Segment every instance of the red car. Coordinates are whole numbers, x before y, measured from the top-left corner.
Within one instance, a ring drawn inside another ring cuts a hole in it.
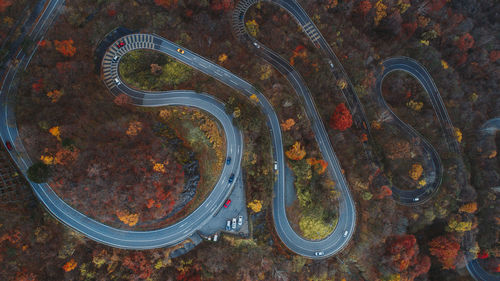
[[[224,208],[228,208],[231,202],[231,201],[229,198],[224,205]]]
[[[117,43],[116,47],[117,45],[117,48],[120,48],[126,45],[125,44],[122,40],[121,42]]]
[[[13,148],[13,147],[10,141],[6,141],[5,144],[8,150],[12,150]]]

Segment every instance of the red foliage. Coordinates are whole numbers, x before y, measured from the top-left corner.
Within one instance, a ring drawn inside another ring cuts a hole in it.
[[[108,11],[107,9],[107,14],[110,18],[111,17],[115,16],[117,12],[115,12],[117,11],[113,9],[109,9]]]
[[[32,88],[35,92],[39,92],[44,87],[43,80],[44,79],[41,79],[37,80],[37,82],[32,84]]]
[[[429,256],[419,256],[418,258],[416,257],[412,263],[414,266],[411,271],[411,274],[415,277],[420,276],[418,275],[424,274],[428,272],[431,266],[431,261]]]
[[[478,253],[477,258],[480,259],[485,259],[489,257],[489,253],[488,252],[483,250],[482,252]]]
[[[193,10],[191,9],[187,9],[185,12],[185,16],[188,17],[192,17],[193,13]]]
[[[431,255],[435,255],[442,264],[444,269],[455,269],[455,262],[460,246],[456,239],[452,236],[440,236],[435,238],[428,244]]]
[[[47,45],[47,41],[46,40],[42,40],[38,42],[38,46],[43,47],[45,47]]]
[[[366,14],[372,9],[372,5],[370,1],[366,0],[362,1],[361,1],[358,6],[358,10],[364,15],[362,16],[366,16]]]
[[[413,22],[409,23],[406,23],[402,24],[403,33],[406,37],[410,38],[409,37],[413,36],[414,33],[418,25],[417,26],[417,22]]]
[[[489,57],[491,62],[494,62],[498,60],[499,58],[500,60],[500,50],[493,50],[492,52],[491,50]]]
[[[123,265],[134,272],[134,274],[136,274],[138,278],[145,279],[149,278],[152,272],[151,264],[144,255],[143,252],[134,252],[129,256],[125,257],[124,262],[123,260]]]
[[[1,13],[5,12],[6,8],[7,8],[12,5],[12,1],[10,0],[0,0],[0,11]]]
[[[178,0],[154,0],[155,4],[159,6],[161,6],[165,8],[176,8],[178,3]]]
[[[438,11],[442,9],[446,4],[449,1],[445,0],[432,0],[431,7],[430,6],[431,11]]]
[[[466,33],[460,37],[457,41],[456,44],[459,49],[464,52],[473,47],[474,43],[475,42],[473,37],[468,33]]]
[[[76,47],[73,46],[74,42],[72,39],[67,39],[69,40],[57,41],[59,40],[54,40],[54,45],[57,51],[58,51],[64,56],[71,57],[75,55],[76,51]]]
[[[381,187],[381,191],[379,195],[378,194],[378,199],[381,199],[385,197],[392,196],[392,191],[388,186],[384,185],[382,186]]]
[[[411,235],[404,235],[400,236],[394,236],[389,238],[387,244],[386,252],[391,255],[392,266],[399,272],[406,270],[409,266],[411,261],[415,255],[418,251],[418,247],[415,236]]]
[[[211,3],[211,9],[215,11],[219,11],[223,10],[225,12],[233,9],[234,7],[234,1],[232,0],[212,0]]]
[[[337,130],[343,131],[351,127],[352,125],[352,116],[351,114],[344,104],[345,103],[340,103],[336,108],[333,114],[330,119],[330,127]]]
[[[113,100],[115,104],[122,106],[123,105],[129,104],[131,102],[131,98],[127,95],[122,93],[115,97],[115,99]]]
[[[61,74],[66,73],[70,71],[72,67],[72,63],[70,62],[57,62],[56,64],[56,68],[59,74]]]

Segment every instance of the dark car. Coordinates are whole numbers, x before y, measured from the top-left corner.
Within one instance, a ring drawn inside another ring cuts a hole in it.
[[[231,161],[231,157],[228,157],[226,161],[226,164],[229,165]]]
[[[13,147],[10,141],[6,141],[5,144],[8,150],[12,150],[13,148]]]
[[[231,200],[229,199],[225,202],[224,207],[224,208],[228,208],[231,202]]]
[[[233,182],[235,175],[233,174],[231,174],[230,178],[229,176],[229,181],[227,182],[232,183]]]
[[[126,45],[125,44],[122,40],[121,42],[117,43],[116,47],[117,45],[117,48],[120,48]]]

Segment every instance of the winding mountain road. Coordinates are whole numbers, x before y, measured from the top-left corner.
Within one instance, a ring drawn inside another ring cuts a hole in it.
[[[270,103],[265,96],[249,83],[216,64],[157,35],[143,34],[132,34],[124,36],[110,46],[102,60],[102,72],[104,83],[113,95],[125,94],[130,97],[133,105],[151,107],[170,105],[192,106],[206,111],[219,120],[225,132],[227,147],[226,155],[235,160],[224,167],[218,182],[206,200],[192,213],[174,225],[154,231],[127,231],[110,227],[89,218],[71,207],[55,194],[49,185],[30,182],[36,195],[52,214],[63,223],[92,239],[111,246],[129,249],[148,249],[175,245],[186,239],[209,221],[222,205],[233,188],[228,179],[231,174],[239,176],[243,145],[241,133],[232,125],[232,117],[225,112],[223,104],[212,96],[191,91],[146,92],[130,88],[121,81],[118,71],[119,60],[125,53],[138,49],[147,49],[161,52],[218,80],[248,97],[255,95],[258,99],[252,99],[265,115],[271,132],[274,158],[278,165],[277,179],[274,186],[273,215],[276,230],[283,243],[293,252],[311,258],[320,259],[332,256],[342,250],[349,242],[354,232],[356,220],[356,209],[346,181],[310,92],[300,74],[284,59],[246,33],[244,18],[249,7],[256,4],[259,0],[241,0],[235,9],[233,19],[233,28],[239,39],[250,43],[261,56],[279,70],[293,86],[298,95],[302,98],[317,141],[324,158],[329,163],[328,168],[341,193],[339,208],[339,219],[335,230],[323,240],[312,241],[303,238],[292,229],[286,216],[285,201],[285,162],[280,123]],[[357,125],[364,128],[369,135],[368,123],[363,108],[345,71],[328,44],[306,13],[295,0],[268,0],[267,2],[279,5],[291,14],[314,44],[327,56],[333,74],[336,79],[345,79],[349,86],[342,90]],[[410,73],[420,82],[429,95],[451,150],[460,154],[460,148],[453,135],[453,127],[438,91],[428,72],[417,62],[408,58],[393,58],[383,62],[384,69],[376,82],[382,104],[381,87],[384,77],[393,71],[401,70]],[[1,104],[4,111],[0,116],[0,136],[3,142],[9,141],[14,144],[14,150],[10,152],[12,157],[25,176],[31,162],[19,138],[14,112],[11,107],[14,97],[9,90],[20,66],[26,66],[31,58],[19,53],[21,63],[9,69],[3,81],[1,91]],[[403,131],[414,137],[420,138],[426,155],[430,183],[421,190],[406,192],[396,190],[398,200],[403,204],[412,205],[429,199],[441,183],[442,167],[439,156],[431,145],[413,129],[397,118],[387,105],[394,122]],[[29,34],[35,42],[42,36],[55,12],[64,0],[51,0],[47,10],[40,17],[36,27]],[[467,266],[470,271],[479,270],[471,261]],[[125,46],[117,48],[116,43],[124,41]],[[421,198],[420,202],[414,202],[416,197]],[[323,252],[323,256],[317,256],[317,252]]]

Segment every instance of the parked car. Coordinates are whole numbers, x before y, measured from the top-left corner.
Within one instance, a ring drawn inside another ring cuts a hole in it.
[[[118,56],[114,56],[112,60],[112,62],[117,62],[119,58]]]
[[[216,242],[218,239],[218,234],[216,233],[213,237],[213,241]]]
[[[124,46],[125,46],[125,42],[122,41],[116,44],[116,45],[118,49],[119,49]]]
[[[241,216],[238,216],[238,224],[240,227],[243,223],[243,216],[239,215]]]
[[[10,141],[6,141],[5,143],[6,147],[8,150],[12,150],[13,148],[13,146]]]
[[[322,251],[318,251],[320,252],[315,252],[314,255],[317,256],[323,256],[324,254],[324,252]]]
[[[114,80],[116,84],[116,85],[120,85],[121,83],[119,79],[117,78],[114,79]]]
[[[179,48],[177,50],[178,53],[183,54],[184,54],[184,50],[183,50]]]
[[[230,198],[229,200],[228,198],[224,205],[224,208],[228,208],[231,202]]]
[[[234,180],[235,175],[233,174],[231,174],[228,181],[230,183],[232,183]]]
[[[231,229],[231,221],[229,220],[227,220],[226,225],[226,229],[225,227],[226,231],[230,231]]]
[[[236,218],[232,218],[232,228],[233,230],[236,229],[237,222]]]
[[[229,165],[231,161],[231,157],[228,157],[226,161],[226,164]]]

